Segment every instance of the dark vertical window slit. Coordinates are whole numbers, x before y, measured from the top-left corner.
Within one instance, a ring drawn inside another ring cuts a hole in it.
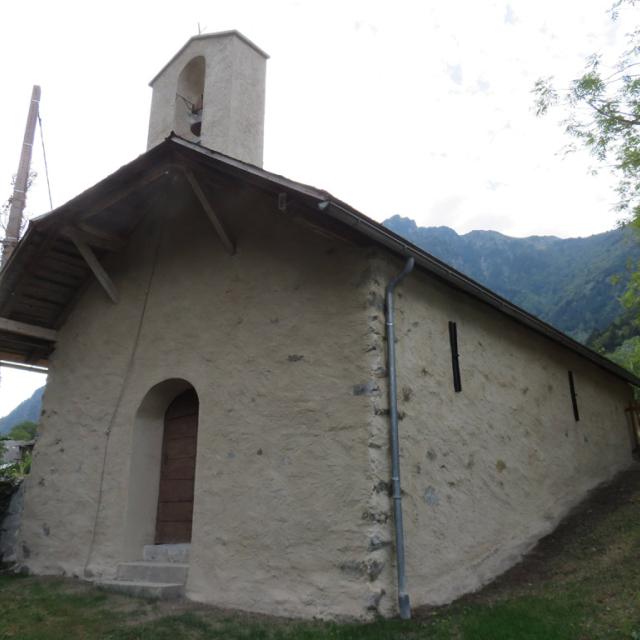
[[[569,386],[574,416],[576,422],[580,420],[577,401],[577,397],[575,389],[574,379],[572,371],[568,371]]]
[[[455,392],[461,392],[462,389],[461,384],[458,347],[457,334],[457,326],[455,322],[449,321],[449,335],[452,359],[453,383]]]

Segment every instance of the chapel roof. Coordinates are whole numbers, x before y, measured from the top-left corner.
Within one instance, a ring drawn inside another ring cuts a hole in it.
[[[199,191],[204,201],[218,188],[239,183],[273,197],[277,207],[328,233],[346,236],[359,243],[374,242],[400,257],[414,257],[417,268],[588,360],[631,384],[640,386],[638,377],[480,284],[323,190],[303,184],[190,142],[172,134],[165,141],[133,160],[68,202],[48,213],[31,220],[28,229],[0,273],[0,360],[46,366],[55,345],[55,335],[90,281],[100,275],[100,264],[91,266],[91,256],[99,263],[109,255],[122,250],[134,229],[156,199],[164,197],[163,188],[179,180]],[[233,252],[232,240],[224,237],[224,220],[213,221],[220,226],[221,238]],[[108,275],[102,284],[108,290]],[[90,257],[81,248],[89,248]]]

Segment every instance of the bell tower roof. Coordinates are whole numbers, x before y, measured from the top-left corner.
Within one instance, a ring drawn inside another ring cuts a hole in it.
[[[191,37],[174,55],[153,78],[149,83],[149,86],[152,87],[156,81],[171,64],[184,52],[190,47],[193,42],[200,40],[205,40],[215,38],[222,38],[231,36],[235,36],[252,48],[266,60],[269,59],[270,56],[249,39],[237,30],[227,30],[223,31],[196,35]]]

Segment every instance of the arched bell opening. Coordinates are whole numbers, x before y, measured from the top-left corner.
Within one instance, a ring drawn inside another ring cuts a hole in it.
[[[123,558],[127,560],[135,560],[140,558],[145,545],[186,542],[190,542],[197,438],[198,396],[193,386],[184,379],[168,379],[152,387],[142,400],[134,420],[124,540]]]
[[[201,55],[190,61],[183,69],[179,75],[176,90],[174,130],[180,136],[193,141],[199,141],[202,133],[202,125],[205,73],[205,59]]]

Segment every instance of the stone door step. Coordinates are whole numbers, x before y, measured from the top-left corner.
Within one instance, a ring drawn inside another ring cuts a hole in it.
[[[117,568],[116,579],[123,581],[149,582],[166,583],[174,583],[185,584],[186,582],[189,565],[185,563],[169,562],[148,562],[139,561],[133,562],[120,563]]]
[[[140,581],[108,580],[100,579],[93,582],[98,588],[134,596],[152,599],[175,599],[184,596],[184,584],[151,582]]]
[[[164,562],[189,563],[189,557],[190,543],[181,543],[179,544],[145,545],[143,549],[143,560],[146,562]]]

